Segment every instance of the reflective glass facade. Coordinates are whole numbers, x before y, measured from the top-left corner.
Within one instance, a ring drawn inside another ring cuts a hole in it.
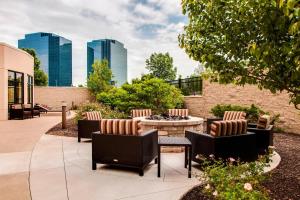
[[[33,33],[31,34],[26,34],[24,39],[18,40],[18,48],[28,48],[35,49],[37,55],[41,62],[41,68],[48,76],[49,86],[72,86],[72,41],[66,39],[57,35],[50,33]]]
[[[119,42],[115,40],[104,39],[102,40],[94,40],[90,42],[87,43],[87,77],[92,71],[92,64],[93,64],[95,60],[100,60],[107,59],[109,63],[109,67],[111,68],[113,75],[113,81],[117,84],[115,85],[120,86],[126,82],[127,82],[127,50],[122,43]]]

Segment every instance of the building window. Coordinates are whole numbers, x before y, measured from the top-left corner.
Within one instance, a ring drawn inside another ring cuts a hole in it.
[[[28,104],[32,104],[33,102],[33,77],[29,75],[27,75],[27,95],[28,99],[27,102]]]
[[[24,102],[24,74],[22,73],[12,71],[8,71],[8,104],[23,104]]]

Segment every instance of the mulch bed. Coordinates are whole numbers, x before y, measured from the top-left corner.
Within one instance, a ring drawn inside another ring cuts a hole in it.
[[[270,177],[267,181],[263,184],[268,191],[270,195],[270,199],[275,200],[300,200],[300,135],[289,134],[285,133],[274,133],[274,146],[276,147],[276,151],[281,157],[281,161],[278,167],[271,172]],[[64,136],[73,137],[77,137],[77,126],[72,118],[67,121],[67,128],[64,130],[61,129],[61,123],[55,126],[49,130],[46,134]],[[201,193],[202,189],[201,185],[192,189],[183,196],[181,200],[209,200],[209,198]]]
[[[45,133],[47,134],[52,135],[62,136],[73,137],[77,137],[78,133],[78,130],[77,125],[74,120],[75,119],[68,119],[67,122],[66,126],[67,128],[63,130],[62,127],[62,123],[60,123],[53,127],[49,130]]]
[[[278,167],[271,172],[270,177],[263,185],[267,189],[272,200],[300,200],[300,136],[291,134],[283,133],[274,133],[274,146],[276,147],[276,151],[281,157],[281,161]],[[205,196],[201,193],[203,186],[196,186],[191,190],[184,195],[181,200],[208,200],[209,198]]]

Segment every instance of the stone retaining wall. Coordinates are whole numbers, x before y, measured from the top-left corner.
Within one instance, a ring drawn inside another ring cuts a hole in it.
[[[209,83],[208,81],[204,81],[203,88],[203,96],[188,96],[184,98],[186,107],[189,109],[190,116],[191,115],[205,118],[213,115],[210,112],[211,108],[218,104],[229,104],[248,105],[254,104],[260,107],[264,110],[273,113],[280,114],[280,120],[279,126],[283,128],[286,131],[295,133],[300,134],[300,111],[294,108],[294,106],[289,104],[289,97],[287,93],[283,93],[273,94],[266,90],[259,90],[256,86],[248,85],[244,87],[231,85],[222,85],[215,83]]]

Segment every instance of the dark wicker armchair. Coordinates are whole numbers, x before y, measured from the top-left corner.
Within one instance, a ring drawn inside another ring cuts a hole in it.
[[[22,119],[31,118],[33,117],[32,112],[32,108],[30,104],[29,103],[29,107],[28,105],[18,104],[14,104],[10,106],[10,119]]]
[[[255,124],[248,124],[248,129],[246,129],[250,132],[254,132],[256,135],[256,144],[259,154],[264,154],[268,152],[268,150],[269,146],[273,146],[273,125],[270,125],[270,116],[266,115],[262,115],[264,116],[260,116],[257,123]]]
[[[140,176],[143,176],[145,167],[153,160],[157,158],[158,134],[157,130],[152,130],[142,133],[138,129],[138,121],[134,120],[121,120],[113,119],[109,120],[103,119],[101,122],[101,131],[92,134],[92,169],[96,170],[97,163],[126,167],[133,168],[138,170]]]
[[[78,120],[78,142],[81,142],[81,138],[85,138],[90,139],[92,138],[92,133],[100,130],[100,121],[102,117],[100,112],[96,111],[92,111],[90,112],[86,112],[83,120]]]
[[[226,159],[230,157],[244,161],[251,161],[256,160],[258,156],[256,148],[256,137],[255,133],[247,132],[247,120],[236,120],[234,121],[219,121],[213,122],[211,126],[211,130],[210,134],[195,132],[197,131],[186,131],[185,136],[191,141],[192,145],[192,160],[196,162],[201,163],[202,162],[201,158],[208,158],[211,154],[216,158]]]

